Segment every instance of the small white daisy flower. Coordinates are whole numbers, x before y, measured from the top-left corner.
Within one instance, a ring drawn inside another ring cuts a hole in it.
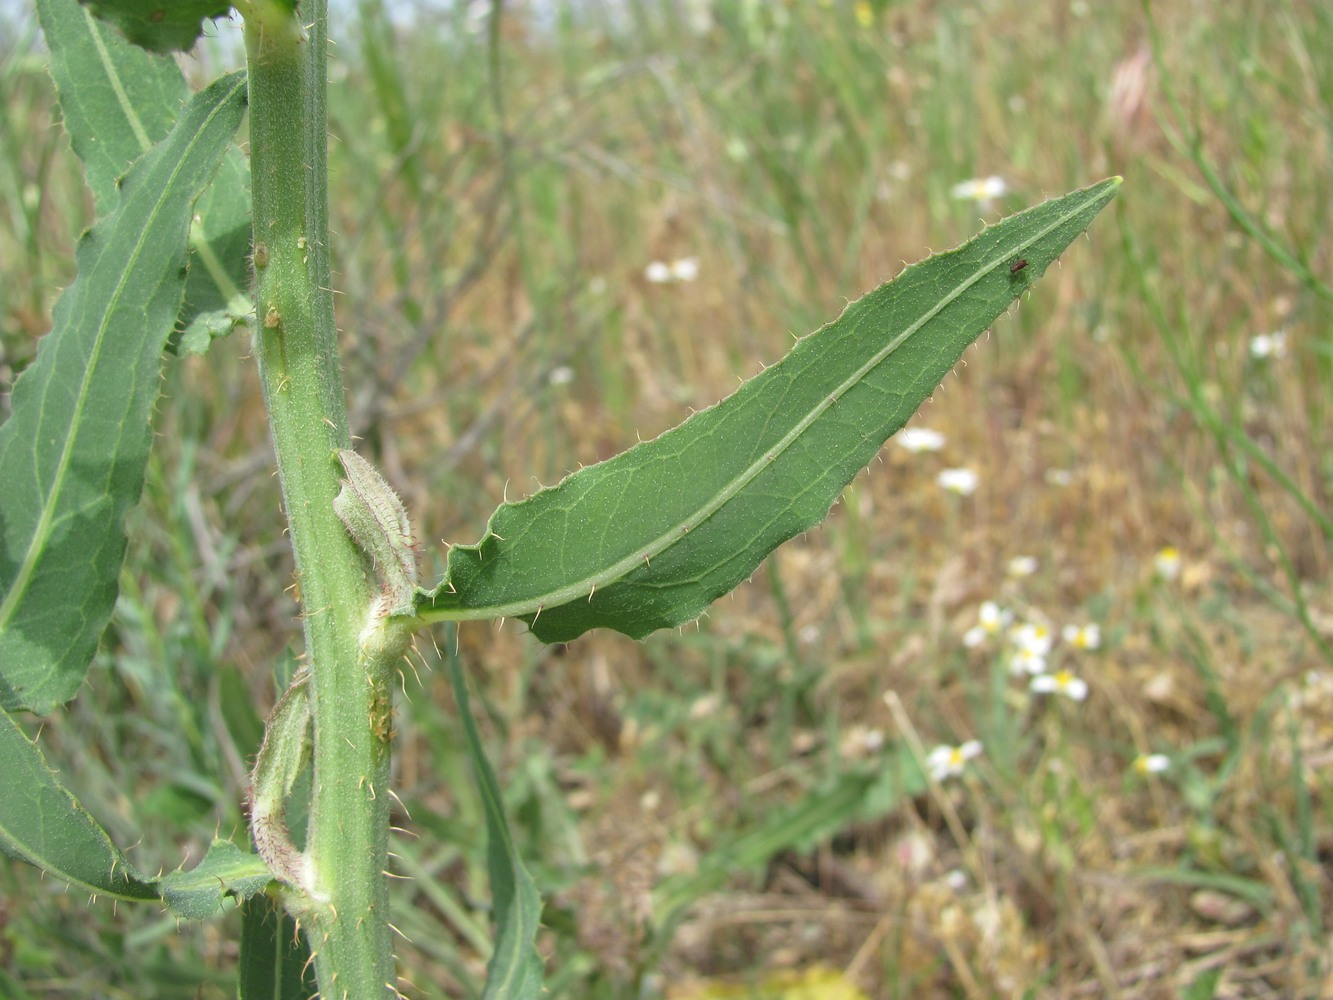
[[[1030,690],[1035,693],[1045,694],[1052,693],[1060,694],[1076,701],[1084,701],[1089,693],[1087,683],[1066,670],[1062,670],[1054,674],[1042,674],[1034,677],[1030,685]]]
[[[695,280],[699,273],[699,257],[688,257],[675,260],[669,266],[671,276],[675,281],[688,282]]]
[[[934,452],[939,451],[945,444],[945,436],[939,432],[925,428],[905,428],[895,436],[896,443],[911,453]]]
[[[1005,180],[999,176],[991,176],[986,178],[974,178],[956,184],[951,190],[951,196],[958,200],[970,200],[978,202],[989,202],[1004,195],[1008,189]]]
[[[1033,622],[1024,622],[1013,628],[1010,633],[1010,642],[1020,650],[1044,657],[1049,654],[1053,644],[1053,637],[1050,629],[1045,625]]]
[[[1133,762],[1132,766],[1135,771],[1141,775],[1156,774],[1166,771],[1170,765],[1170,759],[1164,753],[1139,755]]]
[[[669,283],[672,279],[672,275],[670,265],[661,261],[652,261],[645,269],[644,276],[649,282],[656,283]]]
[[[1252,357],[1262,360],[1267,359],[1279,360],[1286,357],[1287,349],[1287,336],[1284,330],[1269,334],[1265,333],[1252,337],[1249,343],[1249,351]]]
[[[1033,575],[1037,570],[1039,563],[1036,557],[1028,555],[1021,555],[1010,559],[1007,565],[1007,574],[1014,578],[1021,578]]]
[[[1078,649],[1089,650],[1094,650],[1100,647],[1100,629],[1096,623],[1080,626],[1070,624],[1065,626],[1062,631],[1062,638],[1068,644]]]
[[[677,259],[669,263],[661,261],[653,261],[645,268],[644,275],[649,282],[661,284],[677,282],[689,282],[695,280],[699,273],[699,260],[696,256]]]
[[[938,485],[944,489],[962,496],[970,496],[975,492],[979,479],[977,473],[970,469],[964,468],[952,468],[943,470],[937,476]]]
[[[1012,655],[1009,665],[1010,673],[1016,676],[1026,674],[1034,676],[1044,674],[1047,667],[1045,655],[1028,649],[1020,649]]]
[[[998,634],[1012,622],[1012,612],[1002,608],[994,601],[985,601],[980,607],[978,613],[978,622],[964,634],[963,642],[966,647],[973,648],[979,646],[989,637]]]
[[[927,767],[935,781],[941,781],[962,774],[967,761],[980,755],[983,749],[980,741],[970,740],[959,746],[940,745],[934,748],[927,757]]]
[[[1154,567],[1156,575],[1164,581],[1173,581],[1179,576],[1181,569],[1181,556],[1178,550],[1172,546],[1166,546],[1159,550],[1154,557]]]

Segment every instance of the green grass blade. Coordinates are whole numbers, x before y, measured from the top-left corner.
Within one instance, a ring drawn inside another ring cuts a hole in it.
[[[874,783],[873,775],[852,773],[840,775],[829,788],[812,790],[793,806],[775,811],[760,820],[754,828],[710,849],[697,871],[667,879],[655,889],[653,910],[658,929],[672,929],[689,906],[707,894],[715,892],[738,874],[750,872],[766,864],[781,851],[791,849],[808,849],[844,828],[858,815]]]
[[[874,768],[840,774],[822,786],[811,789],[790,806],[771,811],[745,831],[711,847],[694,872],[668,877],[653,890],[654,923],[659,940],[669,940],[671,930],[697,900],[718,890],[738,874],[760,869],[782,851],[810,852],[855,821],[876,820],[898,808],[904,799],[923,793],[926,787],[925,776],[906,753],[885,754]]]
[[[1204,970],[1183,989],[1180,995],[1181,1000],[1212,1000],[1216,995],[1218,985],[1225,970],[1222,966]]]
[[[204,919],[214,914],[228,895],[244,901],[263,891],[273,880],[272,873],[259,855],[241,849],[229,841],[216,839],[210,846],[203,860],[191,870],[173,872],[160,880],[161,896],[175,914],[186,919]]]
[[[781,362],[744,384],[734,395],[658,437],[494,513],[481,543],[451,549],[445,582],[418,597],[418,613],[427,620],[520,616],[544,642],[566,641],[593,627],[610,627],[636,638],[690,620],[750,575],[777,545],[823,520],[844,487],[929,395],[971,342],[1045,271],[1116,194],[1121,180],[1114,178],[1010,217],[956,249],[930,258],[849,306],[837,320],[799,342]]]
[[[240,971],[238,992],[240,1000],[307,1000],[317,993],[308,944],[303,933],[298,932],[295,922],[276,899],[261,894],[246,900],[242,906],[242,929],[240,947]]]
[[[123,521],[127,509],[139,499],[151,439],[150,414],[159,389],[160,356],[179,312],[184,286],[185,247],[193,203],[229,147],[244,112],[245,81],[239,73],[218,81],[189,103],[171,134],[135,166],[122,185],[120,206],[81,238],[77,253],[78,277],[56,305],[52,332],[40,343],[36,360],[13,385],[11,418],[0,429],[0,705],[45,713],[75,694],[113,606],[125,544]]]
[[[35,743],[31,742],[8,713],[0,712],[0,849],[13,858],[27,862],[56,877],[92,893],[133,900],[157,900],[159,893],[149,881],[135,871],[107,834],[58,780]]]
[[[471,712],[466,683],[457,654],[448,658],[449,674],[485,811],[488,835],[488,866],[496,923],[494,950],[487,968],[487,980],[482,1000],[527,1000],[543,993],[543,963],[533,944],[543,910],[540,895],[515,846],[509,828],[498,783],[488,761]]]
[[[1196,871],[1183,868],[1176,869],[1163,867],[1146,866],[1136,869],[1134,876],[1147,882],[1168,885],[1178,885],[1196,889],[1209,889],[1237,897],[1265,914],[1271,913],[1274,906],[1274,893],[1271,886],[1257,879],[1223,873]]]

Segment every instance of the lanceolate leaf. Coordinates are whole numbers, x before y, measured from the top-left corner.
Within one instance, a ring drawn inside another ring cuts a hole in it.
[[[160,356],[178,314],[184,285],[185,245],[194,200],[229,147],[244,112],[245,79],[239,73],[217,81],[188,104],[171,134],[138,163],[122,184],[119,207],[82,237],[77,252],[78,277],[55,306],[53,331],[40,344],[36,360],[14,384],[11,418],[0,428],[0,705],[44,713],[75,694],[111,611],[125,545],[123,517],[140,495],[151,434],[149,418],[158,391]]]
[[[1115,178],[1005,219],[958,248],[907,268],[900,276],[849,306],[837,320],[799,342],[782,361],[749,381],[728,398],[660,436],[494,513],[481,543],[451,549],[445,581],[432,592],[418,592],[418,614],[426,620],[521,617],[544,642],[566,641],[593,627],[610,627],[634,637],[689,621],[747,577],[777,545],[821,521],[846,485],[906,421],[956,363],[967,346],[1037,279],[1116,194],[1121,180]]]
[[[158,891],[130,865],[105,832],[59,782],[39,750],[8,714],[0,711],[0,850],[88,892],[128,899],[158,899]]]
[[[63,122],[74,150],[83,162],[99,218],[115,208],[117,183],[132,164],[168,134],[191,94],[173,57],[150,54],[92,16],[77,0],[37,0],[37,8],[51,56],[50,65],[60,99]],[[185,301],[178,327],[184,331],[179,344],[181,353],[203,353],[213,338],[230,332],[253,312],[247,289],[250,236],[248,167],[238,148],[229,149],[212,182],[196,203]]]
[[[30,741],[9,714],[0,711],[0,850],[86,891],[130,900],[164,900],[179,917],[203,919],[215,912],[228,894],[242,901],[264,890],[272,881],[272,874],[259,856],[242,850],[227,841],[215,841],[202,861],[192,870],[173,873],[160,880],[149,880],[137,872],[93,818],[61,784],[34,742]]]

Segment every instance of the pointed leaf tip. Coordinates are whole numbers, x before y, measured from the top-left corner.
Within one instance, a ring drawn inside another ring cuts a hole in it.
[[[568,641],[590,628],[607,626],[635,638],[690,621],[745,579],[776,546],[822,521],[848,482],[866,465],[952,369],[968,345],[1037,280],[1114,196],[1121,182],[1114,178],[1017,214],[987,228],[959,248],[933,255],[847,307],[839,318],[796,343],[786,357],[743,385],[728,398],[656,438],[597,465],[581,469],[553,487],[496,509],[479,544],[450,549],[445,580],[433,590],[417,592],[417,613],[426,621],[521,617],[544,642]]]

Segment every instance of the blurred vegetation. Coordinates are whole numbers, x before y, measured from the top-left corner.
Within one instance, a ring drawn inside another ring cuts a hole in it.
[[[646,2],[510,5],[496,26],[476,3],[395,29],[379,0],[360,0],[336,27],[331,90],[335,262],[353,426],[412,510],[428,574],[439,569],[440,540],[474,542],[494,505],[661,430],[719,397],[864,290],[1010,210],[1120,172],[1126,181],[1114,210],[973,350],[912,423],[944,434],[943,451],[914,453],[892,442],[819,531],[795,541],[693,628],[638,644],[610,635],[542,649],[511,625],[442,632],[406,666],[398,712],[396,913],[403,973],[423,998],[476,994],[488,935],[482,822],[439,652],[462,656],[525,853],[548,901],[542,944],[555,997],[795,995],[776,973],[829,967],[870,997],[1325,997],[1333,995],[1333,592],[1330,587],[1333,493],[1333,250],[1333,11],[1301,0],[1151,6],[1017,2]],[[156,450],[113,625],[86,688],[67,714],[41,723],[43,749],[147,872],[198,859],[214,832],[244,836],[240,804],[261,718],[300,638],[260,395],[243,335],[165,367]],[[17,997],[220,997],[234,993],[235,916],[184,928],[155,911],[88,904],[22,866],[0,865],[0,994]],[[29,14],[0,28],[0,386],[31,360],[92,209],[63,135]],[[1031,693],[1003,633],[964,643],[986,600],[1046,629],[1097,624],[1096,649],[1057,640],[1049,665],[1088,684],[1086,701]],[[954,778],[925,781],[928,749],[975,739],[984,747]],[[997,175],[1006,190],[987,202],[954,197],[955,184]],[[936,484],[945,467],[975,471],[976,493],[957,497]],[[646,267],[694,258],[693,280],[649,281]],[[230,55],[216,43],[183,63],[204,78]]]

